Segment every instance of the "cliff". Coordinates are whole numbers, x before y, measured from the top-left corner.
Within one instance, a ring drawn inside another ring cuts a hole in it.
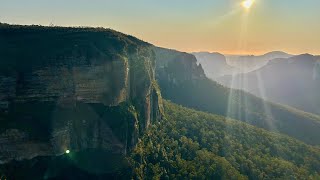
[[[243,91],[234,89],[230,89],[219,84],[211,80],[206,77],[201,66],[196,64],[196,59],[193,55],[168,49],[155,48],[156,60],[156,77],[159,83],[161,90],[162,96],[166,99],[183,106],[193,108],[201,111],[208,112],[243,121],[247,123],[273,132],[285,134],[312,145],[320,145],[319,135],[320,129],[320,116],[311,114],[289,107],[269,102]]]
[[[173,84],[178,85],[185,81],[205,79],[206,77],[203,69],[201,64],[197,65],[197,60],[194,55],[186,53],[168,49],[156,47],[154,47],[154,50],[156,58],[156,76],[158,81],[164,80],[168,81]]]
[[[155,80],[155,57],[150,45],[135,38],[108,29],[98,28],[74,28],[27,26],[16,26],[0,24],[0,151],[0,164],[14,159],[18,160],[28,159],[38,156],[58,155],[64,153],[67,149],[71,151],[79,151],[90,148],[100,148],[117,153],[124,154],[136,144],[138,138],[153,121],[161,120],[162,114],[161,96]]]
[[[198,64],[201,64],[206,76],[210,79],[214,80],[219,77],[222,76],[237,73],[239,73],[240,69],[236,67],[230,66],[227,62],[226,58],[223,54],[217,53],[202,52],[199,52],[195,53],[191,53],[196,57]]]

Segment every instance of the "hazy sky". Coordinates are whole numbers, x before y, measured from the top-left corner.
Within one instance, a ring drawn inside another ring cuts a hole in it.
[[[232,54],[246,53],[251,54],[259,54],[274,50],[281,50],[296,54],[308,52],[314,54],[320,54],[320,0],[257,0],[250,10],[246,11],[241,5],[242,0],[0,0],[0,22],[20,24],[35,24],[48,25],[52,23],[56,25],[71,26],[101,26],[111,28],[132,35],[159,46],[190,52],[195,51],[215,51]]]

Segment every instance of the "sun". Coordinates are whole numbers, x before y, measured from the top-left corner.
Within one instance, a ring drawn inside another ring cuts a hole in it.
[[[250,9],[254,3],[255,0],[246,0],[244,1],[243,1],[241,5],[246,9]]]

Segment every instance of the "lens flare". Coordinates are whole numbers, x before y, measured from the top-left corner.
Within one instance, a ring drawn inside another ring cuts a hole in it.
[[[242,6],[246,9],[250,9],[252,6],[254,2],[254,0],[246,0],[242,2]]]

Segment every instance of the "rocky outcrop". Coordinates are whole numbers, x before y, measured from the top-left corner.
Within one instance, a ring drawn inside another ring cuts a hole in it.
[[[166,99],[178,104],[206,112],[208,112],[239,120],[255,126],[261,128],[278,133],[285,134],[312,145],[320,145],[319,135],[320,127],[320,117],[316,115],[303,112],[293,108],[269,102],[250,94],[240,90],[232,89],[227,88],[205,77],[204,73],[201,66],[196,64],[196,59],[193,55],[168,49],[155,48],[156,57],[156,77],[161,89],[162,96]],[[317,88],[309,88],[319,84],[314,77],[314,85],[300,86],[304,88],[299,95],[291,97],[303,97],[301,93],[309,90]],[[314,63],[305,66],[303,67],[309,67],[308,74],[309,80],[314,71],[313,68]],[[302,61],[297,64],[306,64]],[[315,96],[311,97],[316,100]],[[299,68],[301,73],[302,68]],[[293,72],[299,72],[298,70]],[[293,75],[289,77],[295,77]]]
[[[156,55],[156,76],[158,81],[164,80],[169,83],[173,85],[178,85],[186,81],[190,81],[204,79],[206,78],[204,71],[201,64],[197,64],[197,60],[194,55],[182,52],[157,47],[153,47]]]
[[[56,155],[64,153],[66,150],[77,151],[89,148],[102,148],[112,152],[125,153],[134,146],[138,138],[152,122],[162,119],[161,95],[155,80],[155,57],[150,45],[139,40],[108,29],[90,28],[72,28],[29,26],[12,26],[1,24],[0,32],[0,91],[0,164],[13,159],[28,159],[38,156]]]
[[[233,67],[228,64],[226,58],[223,54],[217,53],[201,52],[193,53],[193,54],[196,58],[198,63],[201,64],[207,77],[213,80],[217,78],[218,77],[229,74],[238,73],[239,71],[240,70],[235,67]]]

